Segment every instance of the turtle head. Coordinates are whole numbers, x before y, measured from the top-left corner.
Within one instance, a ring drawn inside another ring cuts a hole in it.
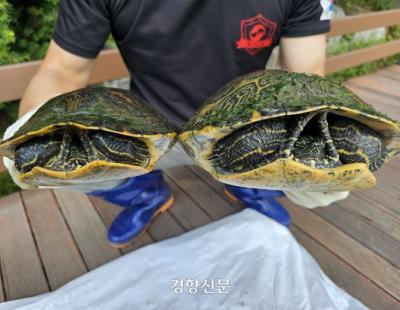
[[[325,150],[326,141],[320,136],[302,135],[295,143],[293,150],[293,157],[297,159],[302,159],[307,158],[316,160],[320,160],[326,157]]]

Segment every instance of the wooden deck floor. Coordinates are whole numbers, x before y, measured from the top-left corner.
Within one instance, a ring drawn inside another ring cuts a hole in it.
[[[67,282],[109,261],[145,245],[178,235],[241,210],[242,206],[229,203],[222,193],[223,185],[215,181],[196,166],[176,168],[166,171],[167,180],[175,193],[176,203],[170,210],[157,218],[140,240],[121,250],[109,246],[105,238],[108,225],[121,209],[95,198],[91,198],[79,193],[46,190],[21,192],[0,199],[0,301],[22,298],[54,290]],[[336,284],[373,309],[400,309],[400,159],[394,159],[377,173],[378,183],[374,188],[353,193],[348,199],[331,206],[310,211],[296,206],[285,199],[281,200],[292,215],[294,224],[291,229],[296,238],[315,258],[326,273]],[[362,97],[393,117],[400,119],[400,66],[395,66],[370,75],[350,80],[348,85]]]

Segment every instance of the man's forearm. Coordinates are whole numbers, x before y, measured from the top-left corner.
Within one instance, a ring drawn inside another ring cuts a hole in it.
[[[313,73],[323,76],[325,73],[325,49],[326,51],[325,35],[316,35],[312,36],[295,38],[282,38],[281,41],[280,61],[282,68],[291,71]]]
[[[23,95],[21,101],[19,115],[21,116],[30,111],[36,108],[51,98],[59,94],[71,91],[86,86],[84,83],[75,83],[68,81],[64,79],[56,73],[46,69],[42,69],[33,77]]]
[[[20,116],[36,108],[40,105],[56,95],[78,89],[86,86],[95,63],[94,59],[87,59],[72,54],[64,50],[53,41],[51,41],[45,58],[36,75],[33,77],[23,95],[20,107]]]

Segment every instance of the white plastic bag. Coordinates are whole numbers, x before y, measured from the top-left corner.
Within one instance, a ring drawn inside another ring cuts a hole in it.
[[[170,310],[204,309],[215,310],[302,309],[366,309],[363,305],[332,283],[324,274],[314,260],[292,236],[289,230],[257,212],[253,210],[246,210],[177,237],[142,248],[103,266],[73,281],[56,291],[36,297],[0,304],[0,310],[9,309],[130,309],[151,310],[155,309]],[[206,279],[209,285],[214,281],[214,288],[207,287],[208,293],[199,286],[196,292],[189,290],[189,281],[197,281],[203,286]],[[183,280],[182,291],[177,289],[176,282]]]
[[[20,118],[10,126],[7,128],[4,134],[3,139],[4,140],[11,138],[33,115],[37,110],[38,108],[34,110],[27,113]],[[15,184],[19,186],[20,188],[24,189],[28,189],[33,188],[27,184],[20,181],[19,178],[20,172],[16,169],[14,161],[5,157],[4,156],[3,161],[4,165],[8,170]]]
[[[345,199],[349,196],[350,191],[334,192],[321,192],[299,191],[284,191],[285,195],[293,202],[301,206],[312,209],[312,208],[328,206],[337,201]]]

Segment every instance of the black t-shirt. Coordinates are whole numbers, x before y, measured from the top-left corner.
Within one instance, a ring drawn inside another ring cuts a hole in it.
[[[177,125],[184,123],[202,103],[224,84],[240,75],[264,68],[274,46],[278,45],[280,37],[297,37],[317,34],[329,31],[329,20],[325,20],[321,3],[328,0],[128,0],[62,0],[57,24],[53,37],[56,43],[64,49],[76,55],[88,58],[95,58],[104,45],[109,33],[113,35],[131,75],[131,88],[136,91]]]

